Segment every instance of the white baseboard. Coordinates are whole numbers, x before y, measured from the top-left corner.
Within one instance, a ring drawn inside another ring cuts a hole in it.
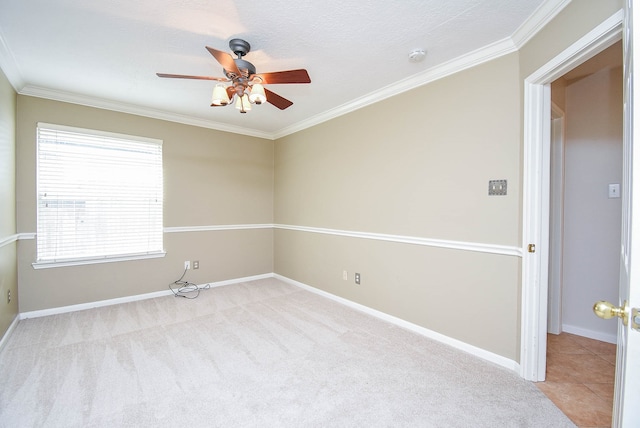
[[[278,274],[273,274],[275,278],[328,298],[337,302],[391,323],[426,337],[432,339],[468,353],[480,358],[518,373],[520,373],[520,364],[514,361],[499,355],[436,332],[385,313],[354,302],[308,285],[291,279]]]
[[[521,366],[515,361],[450,337],[371,308],[305,284],[275,273],[265,274],[203,284],[199,286],[216,287],[269,278],[275,278],[345,305],[421,335],[453,347],[518,373]],[[172,291],[167,289],[162,291],[86,303],[21,313],[17,316],[5,335],[0,341],[0,349],[17,324],[18,320],[47,316],[130,302],[171,295]]]
[[[596,340],[613,344],[617,344],[617,335],[613,334],[590,330],[570,325],[564,324],[562,326],[562,331],[568,333]]]
[[[6,343],[18,324],[20,318],[19,315],[16,315],[13,320],[9,327],[5,333],[0,339],[0,353],[6,344]]]
[[[66,313],[118,304],[131,302],[159,297],[165,296],[174,294],[170,289],[166,290],[118,298],[72,305],[54,308],[25,312],[19,315],[19,319],[26,319]],[[199,285],[199,287],[209,286],[210,288],[267,278],[273,278],[273,273],[265,274],[222,281],[203,284]]]

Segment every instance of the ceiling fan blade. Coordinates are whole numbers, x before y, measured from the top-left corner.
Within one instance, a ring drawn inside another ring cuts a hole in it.
[[[310,83],[311,81],[309,76],[307,70],[303,69],[298,69],[294,70],[266,73],[260,73],[253,76],[258,76],[262,80],[264,84],[278,84],[301,83]]]
[[[177,74],[157,73],[155,74],[159,77],[166,78],[175,78],[190,79],[203,80],[224,81],[228,81],[228,79],[226,78],[219,77],[201,76],[183,75]]]
[[[213,48],[206,46],[206,48],[211,54],[223,67],[227,72],[233,73],[238,76],[241,76],[241,73],[237,67],[236,63],[231,55],[225,52],[217,50]]]
[[[291,106],[293,102],[269,90],[264,87],[265,94],[268,102],[281,110],[283,110]]]

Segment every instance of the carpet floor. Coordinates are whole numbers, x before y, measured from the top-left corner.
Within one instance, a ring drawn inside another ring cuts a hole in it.
[[[0,427],[420,427],[574,427],[571,421],[531,383],[523,380],[513,372],[279,280],[266,279],[203,290],[197,299],[189,300],[170,296],[20,321],[0,352]]]

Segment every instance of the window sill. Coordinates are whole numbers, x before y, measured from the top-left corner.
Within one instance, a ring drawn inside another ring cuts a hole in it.
[[[66,267],[107,263],[128,261],[148,259],[161,258],[165,256],[167,252],[163,251],[162,252],[145,254],[134,254],[118,256],[114,256],[95,258],[52,261],[41,261],[32,263],[32,267],[35,269],[43,269],[61,267]]]

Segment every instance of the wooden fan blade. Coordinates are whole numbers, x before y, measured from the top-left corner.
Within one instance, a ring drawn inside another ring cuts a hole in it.
[[[237,67],[236,63],[231,55],[225,52],[217,50],[213,48],[206,46],[206,48],[211,54],[223,67],[227,72],[231,72],[238,76],[241,76],[241,73]]]
[[[160,73],[156,73],[158,77],[167,78],[174,78],[191,79],[202,80],[225,81],[230,81],[226,78],[217,77],[203,76],[196,76],[188,75],[172,74]]]
[[[307,70],[303,69],[298,69],[294,70],[266,73],[262,73],[254,75],[262,79],[263,84],[279,84],[302,83],[310,83],[311,81],[309,76]]]
[[[289,100],[265,88],[264,87],[265,94],[268,102],[281,110],[283,110],[291,106],[294,103]]]

